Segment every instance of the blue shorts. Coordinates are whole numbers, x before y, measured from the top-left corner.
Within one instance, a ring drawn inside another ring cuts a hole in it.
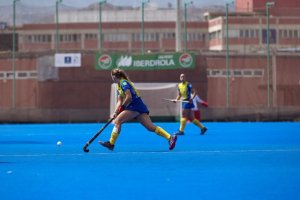
[[[193,102],[189,103],[190,102],[182,102],[182,108],[185,109],[190,109],[194,108],[194,106]]]
[[[129,110],[133,111],[138,112],[141,114],[145,113],[149,114],[149,111],[147,107],[143,102],[141,98],[138,98],[134,100],[127,106],[126,106],[125,110]]]

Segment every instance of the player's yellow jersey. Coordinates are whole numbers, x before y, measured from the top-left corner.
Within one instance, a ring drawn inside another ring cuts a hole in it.
[[[139,93],[135,88],[133,84],[133,83],[128,80],[124,79],[121,79],[119,85],[118,83],[117,90],[119,96],[120,94],[120,97],[124,97],[125,96],[125,92],[128,88],[130,91],[132,96],[132,100],[133,100],[140,97],[140,94]]]
[[[189,100],[191,98],[192,90],[192,85],[188,82],[182,82],[184,83],[179,83],[178,86],[178,90],[181,96],[181,99],[184,100]]]

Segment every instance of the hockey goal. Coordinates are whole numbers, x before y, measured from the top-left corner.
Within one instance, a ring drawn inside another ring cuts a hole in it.
[[[156,119],[167,120],[167,119],[174,120],[180,115],[181,107],[181,103],[175,103],[168,101],[164,100],[164,98],[173,99],[177,96],[178,92],[177,87],[177,83],[134,83],[135,88],[137,89],[140,94],[142,99],[147,106],[150,112],[150,116],[156,118]],[[114,113],[117,100],[117,84],[113,83],[111,86],[110,110],[110,114]]]

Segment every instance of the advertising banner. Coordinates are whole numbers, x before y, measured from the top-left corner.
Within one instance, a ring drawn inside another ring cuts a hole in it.
[[[136,55],[114,54],[96,54],[96,70],[110,70],[114,68],[118,68],[126,70],[153,70],[176,69],[191,69],[195,67],[195,55],[192,53],[172,53],[168,54],[152,54]]]
[[[79,53],[63,53],[59,54],[55,54],[55,67],[81,67],[81,54]]]

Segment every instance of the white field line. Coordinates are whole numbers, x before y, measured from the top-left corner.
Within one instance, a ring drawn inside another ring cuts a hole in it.
[[[193,151],[140,151],[116,152],[111,152],[91,153],[52,153],[46,154],[48,153],[34,154],[0,154],[0,157],[39,157],[58,156],[74,156],[95,155],[116,155],[137,154],[196,154],[215,153],[219,154],[226,153],[243,153],[268,152],[272,153],[279,152],[296,152],[300,151],[300,149],[250,149],[246,150],[213,150]]]

